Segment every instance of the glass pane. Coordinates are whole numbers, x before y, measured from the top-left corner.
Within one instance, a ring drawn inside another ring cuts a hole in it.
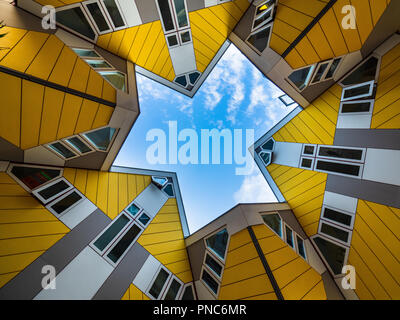
[[[56,213],[60,214],[69,208],[77,202],[83,198],[76,192],[72,192],[72,193],[62,199],[56,203],[51,206],[51,207]]]
[[[311,159],[303,158],[302,161],[301,166],[305,168],[311,168],[312,164],[312,160]]]
[[[158,3],[161,14],[161,16],[165,31],[167,32],[175,29],[174,22],[173,24],[172,15],[169,6],[169,1],[167,0],[158,0]]]
[[[173,189],[172,184],[169,184],[163,189],[166,194],[171,197],[174,197],[174,193]]]
[[[328,63],[323,63],[325,64],[321,64],[318,68],[317,72],[313,80],[313,83],[320,81],[322,77],[328,66]]]
[[[18,166],[14,166],[10,172],[16,177],[30,189],[33,189],[59,176],[61,172],[60,170],[52,169],[47,169],[31,167]]]
[[[176,35],[172,35],[167,37],[168,43],[169,46],[172,47],[178,44],[178,41]]]
[[[81,49],[73,48],[72,50],[78,55],[82,57],[99,57],[99,56],[95,51],[87,49]]]
[[[94,246],[95,246],[101,251],[105,250],[104,249],[115,237],[127,224],[130,220],[127,216],[123,215],[122,215],[117,218],[101,236],[94,242]]]
[[[72,137],[74,138],[67,139],[67,142],[78,151],[83,154],[87,153],[91,151],[92,151],[82,140],[77,137]]]
[[[265,165],[269,165],[271,160],[270,153],[264,152],[263,151],[260,155]]]
[[[274,146],[274,141],[275,140],[272,139],[268,140],[264,145],[263,143],[262,147],[264,150],[268,150],[272,151]]]
[[[281,219],[278,214],[270,214],[268,215],[263,215],[262,217],[265,223],[281,237],[282,237],[282,230]]]
[[[334,273],[335,274],[341,274],[342,268],[344,263],[346,252],[344,248],[317,236],[314,240],[319,249]]]
[[[210,268],[214,273],[220,277],[222,273],[222,266],[214,259],[208,254],[206,254],[206,257],[205,264],[210,267]]]
[[[181,33],[181,39],[182,43],[190,42],[191,41],[190,32],[188,31],[186,32]]]
[[[141,210],[134,204],[133,204],[129,206],[127,210],[133,217],[137,216],[135,215]]]
[[[291,229],[286,226],[285,225],[286,235],[286,241],[290,247],[294,248],[293,235],[293,233]]]
[[[297,235],[297,241],[299,254],[305,259],[306,259],[305,249],[304,245],[304,241],[299,237]]]
[[[144,213],[137,219],[145,226],[150,220],[150,217],[148,216]]]
[[[136,224],[133,224],[127,232],[118,242],[114,247],[108,254],[107,257],[112,261],[115,263],[125,252],[137,237],[141,230]]]
[[[56,12],[56,21],[61,24],[83,35],[90,39],[95,40],[95,34],[93,30],[89,24],[80,7],[76,7],[69,9],[65,10]]]
[[[360,96],[365,96],[369,95],[370,89],[370,84],[366,85],[365,85],[350,89],[345,89],[344,98],[348,98]]]
[[[253,28],[256,28],[257,27],[264,22],[271,19],[272,14],[272,10],[268,12],[261,16],[257,19],[254,21]]]
[[[163,269],[161,269],[154,282],[149,292],[155,299],[159,299],[158,298],[164,285],[168,278],[169,274]]]
[[[192,286],[187,286],[184,290],[184,292],[182,296],[182,300],[194,300],[193,289],[192,291]]]
[[[116,129],[108,127],[106,128],[101,129],[87,133],[83,134],[96,148],[103,151],[107,151],[108,148],[110,144],[115,133]]]
[[[50,145],[49,146],[49,147],[63,157],[63,158],[68,159],[76,156],[76,154],[74,153],[66,147],[59,142],[57,142]]]
[[[188,25],[188,18],[186,12],[185,5],[185,1],[183,0],[174,0],[175,9],[176,11],[179,28],[187,27]]]
[[[328,208],[324,208],[324,212],[323,216],[328,219],[332,220],[345,225],[350,226],[351,224],[352,217],[351,216]]]
[[[302,153],[309,155],[313,155],[314,153],[314,151],[315,147],[313,146],[305,146],[304,148],[304,152]]]
[[[341,163],[337,163],[319,160],[318,159],[316,168],[320,170],[331,172],[333,172],[350,175],[353,176],[358,176],[360,171],[360,167],[356,165],[352,165]]]
[[[217,294],[218,290],[218,283],[204,270],[203,269],[202,279],[215,294]]]
[[[270,27],[267,28],[262,30],[258,32],[253,34],[249,37],[248,42],[254,46],[259,52],[263,52],[264,50],[267,46],[270,33]]]
[[[121,27],[125,25],[123,21],[122,17],[116,4],[114,0],[104,0],[104,3],[109,14],[112,20],[115,27],[117,28]]]
[[[99,6],[96,2],[88,4],[87,3],[87,7],[95,22],[100,32],[102,32],[106,31],[110,29],[104,16],[103,15]]]
[[[171,284],[164,299],[165,300],[175,300],[178,293],[181,287],[181,284],[177,281],[174,279],[173,279]]]
[[[352,149],[337,148],[331,147],[320,147],[319,152],[319,156],[331,157],[338,158],[342,158],[354,160],[361,160],[362,158],[363,152],[362,150]]]
[[[339,59],[335,59],[332,63],[330,67],[328,72],[327,73],[325,78],[327,79],[332,78],[335,72],[341,61],[341,58],[337,58]]]
[[[224,260],[227,247],[227,244],[229,236],[227,230],[223,229],[216,234],[206,239],[207,246],[217,254],[217,256]]]
[[[198,72],[193,72],[195,73],[190,73],[189,75],[189,79],[190,83],[194,85],[199,77],[200,77],[200,73]]]
[[[153,182],[160,186],[161,187],[162,187],[167,183],[168,179],[163,177],[159,177],[153,176],[152,177]]]
[[[371,57],[362,65],[342,81],[342,84],[346,85],[350,85],[355,84],[371,81],[375,79],[376,71],[377,71],[378,59],[374,57]]]
[[[307,85],[313,69],[312,67],[308,67],[298,70],[294,71],[290,76],[289,74],[289,78],[293,83],[299,90],[303,90]]]
[[[107,80],[117,89],[124,91],[126,91],[126,81],[125,74],[116,71],[114,72],[100,72],[101,75]]]
[[[69,186],[64,180],[60,180],[60,181],[44,189],[37,193],[42,197],[42,198],[46,200],[63,191],[69,188]]]
[[[179,76],[181,77],[177,77],[175,80],[175,82],[185,87],[187,86],[187,83],[186,76]]]
[[[369,102],[360,102],[358,103],[343,103],[341,113],[346,113],[365,112],[369,112],[371,108],[371,103]]]
[[[95,69],[106,68],[112,68],[106,61],[102,60],[87,60],[89,59],[85,60],[91,67]]]
[[[340,240],[344,242],[346,242],[348,241],[349,233],[343,230],[337,228],[333,226],[323,223],[322,222],[321,231],[321,232],[326,234],[330,236]]]

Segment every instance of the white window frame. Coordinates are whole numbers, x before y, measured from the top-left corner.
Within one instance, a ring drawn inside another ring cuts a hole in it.
[[[306,247],[305,240],[300,236],[296,233],[295,234],[295,249],[298,255],[306,261],[308,262],[308,259]],[[299,250],[297,238],[301,239],[303,243],[305,257],[302,256],[299,252]]]
[[[120,129],[109,126],[105,126],[101,127],[84,132],[79,134],[80,137],[97,151],[107,153],[111,148],[119,132],[119,130]],[[101,150],[96,147],[90,140],[90,139],[85,137],[86,134],[100,130],[106,128],[111,128],[115,129],[114,135],[113,136],[106,150]]]
[[[377,59],[378,60],[377,65],[375,77],[373,81],[376,83],[379,81],[379,76],[381,67],[382,57],[379,55],[375,53],[373,53],[367,57],[357,65],[354,67],[343,76],[342,76],[338,82],[343,88],[345,88],[349,87],[349,85],[345,85],[341,82],[344,80],[350,75],[358,69],[363,65],[371,58],[373,57]],[[344,60],[343,58],[342,61]]]
[[[168,6],[170,10],[171,15],[173,24],[174,25],[174,29],[167,31],[165,29],[163,17],[161,11],[159,7],[158,0],[155,0],[156,7],[160,18],[162,28],[165,35],[167,35],[178,31],[176,23],[178,23],[177,22],[174,16],[175,16],[175,8],[171,8],[171,2],[172,1],[168,0]]]
[[[318,145],[316,144],[303,144],[302,151],[302,156],[309,157],[315,157],[316,155],[316,153]],[[314,149],[313,154],[306,154],[305,152],[305,148],[308,147],[314,147]]]
[[[188,1],[184,0],[185,6],[185,10],[188,23],[188,25],[184,27],[179,27],[179,23],[177,17],[177,12],[175,6],[175,4],[173,0],[169,0],[170,4],[170,7],[172,4],[172,7],[173,11],[171,12],[174,21],[175,27],[178,32],[182,30],[189,29],[191,28],[190,20],[188,10],[187,2]],[[158,7],[158,2],[157,5]]]
[[[148,286],[145,293],[150,299],[155,300],[161,300],[160,297],[162,297],[163,297],[165,288],[169,285],[169,282],[172,276],[172,273],[166,267],[161,264],[158,268]],[[163,286],[160,291],[159,296],[158,298],[156,298],[150,294],[150,291],[157,277],[161,270],[162,269],[163,269],[169,274]]]
[[[123,21],[124,25],[120,27],[115,27],[113,20],[110,15],[106,6],[104,2],[104,0],[99,0],[99,1],[103,7],[104,13],[105,13],[107,18],[108,18],[109,23],[114,31],[116,31],[124,29],[128,27],[127,24],[126,19],[124,15],[118,0],[114,0],[116,4],[118,10]]]
[[[219,279],[219,281],[222,281],[222,277],[224,272],[225,266],[216,256],[212,251],[207,248],[207,249],[205,252],[203,260],[203,264],[210,272],[214,274],[215,277]],[[221,274],[220,276],[215,273],[206,263],[206,260],[207,254],[211,256],[211,258],[215,260],[221,267]]]
[[[353,147],[330,145],[318,145],[317,147],[316,156],[317,160],[319,159],[334,160],[338,160],[342,162],[351,163],[349,164],[355,163],[360,164],[358,163],[363,163],[365,162],[366,152],[366,148]],[[334,157],[322,156],[319,155],[320,150],[321,146],[323,148],[340,149],[355,150],[362,151],[362,155],[361,160]]]
[[[314,167],[314,171],[337,175],[347,177],[351,177],[357,179],[361,179],[363,173],[364,165],[360,163],[357,162],[341,161],[334,160],[322,158],[316,158],[315,164]],[[337,172],[331,171],[322,170],[317,168],[318,162],[319,161],[325,161],[333,163],[343,164],[356,166],[360,167],[359,173],[358,176],[351,175],[349,174],[345,174]]]
[[[355,213],[351,213],[343,210],[342,209],[334,208],[334,207],[323,204],[322,206],[321,213],[321,219],[325,220],[330,223],[338,226],[344,228],[351,230],[354,228],[355,218]],[[347,225],[339,222],[326,217],[324,215],[325,208],[333,210],[343,214],[351,217],[351,220],[350,225]]]
[[[141,207],[141,206],[137,204],[135,200],[132,201],[122,210],[134,220],[138,217],[141,212],[145,210]],[[139,210],[138,212],[135,216],[131,216],[133,215],[128,211],[128,209],[131,205],[135,205],[135,206],[140,209]]]
[[[96,60],[100,60],[102,59],[104,60],[100,54],[94,49],[96,48],[88,48],[73,46],[71,48],[77,56],[83,60],[88,59]],[[92,51],[98,55],[98,57],[84,56],[80,56],[77,52],[76,54],[75,50],[83,50]]]
[[[341,102],[347,101],[360,99],[366,97],[371,97],[373,93],[374,89],[375,81],[373,80],[370,81],[358,84],[345,87],[342,91]],[[345,98],[345,95],[346,91],[354,89],[359,87],[363,87],[365,86],[369,86],[369,90],[368,93],[364,94],[360,94],[358,95]]]
[[[111,71],[118,71],[106,60],[102,57],[100,58],[94,58],[96,59],[90,58],[85,58],[81,59],[84,60],[89,66],[89,67],[95,71],[99,71],[97,72],[104,71],[104,72]],[[103,61],[111,67],[105,67],[97,68],[93,66],[88,62],[91,61]]]
[[[341,66],[344,60],[344,57],[346,56],[340,56],[333,58],[330,63],[328,67],[328,69],[324,75],[324,80],[329,80],[334,79],[335,75]],[[339,63],[336,68],[331,77],[328,78],[327,75],[335,59],[336,60],[339,59],[340,59]]]
[[[177,33],[170,33],[165,35],[164,34],[165,38],[168,48],[175,48],[180,46],[180,42],[179,37]],[[172,46],[170,45],[168,41],[168,37],[172,37],[170,36],[175,36],[177,40],[177,44]]]
[[[318,234],[322,234],[323,235],[327,238],[333,241],[333,242],[337,242],[345,246],[349,247],[351,243],[352,235],[352,230],[347,229],[349,228],[344,228],[328,221],[323,219],[320,219],[319,225],[318,228]],[[349,236],[347,242],[345,242],[332,236],[325,233],[321,231],[322,226],[323,222],[325,224],[341,230],[347,232]]]
[[[46,204],[46,209],[50,211],[53,215],[59,219],[60,218],[67,214],[68,214],[69,211],[81,203],[86,200],[86,197],[80,192],[75,188],[72,189],[65,193],[61,196],[58,197],[54,200],[53,201]],[[52,209],[51,206],[57,203],[76,191],[76,193],[82,198],[76,202],[61,213],[59,214]]]
[[[299,168],[307,170],[313,171],[315,163],[315,158],[313,157],[302,156],[300,157]],[[303,158],[304,159],[312,160],[311,161],[311,167],[309,168],[302,165]]]
[[[222,264],[225,264],[226,259],[229,247],[230,241],[231,236],[226,225],[209,234],[205,237],[203,238],[204,244],[206,249],[212,252],[213,252],[214,254]],[[214,250],[210,248],[207,244],[207,239],[218,233],[226,228],[226,230],[228,234],[228,239],[225,252],[225,255],[222,260],[217,253],[214,253],[214,251]]]
[[[262,52],[261,52],[256,48],[248,41],[251,36],[255,34],[263,31],[266,29],[270,28],[269,37],[268,35],[267,45],[265,49],[263,50],[265,50],[270,47],[270,42],[272,34],[273,26],[273,22],[269,22],[271,23],[266,24],[261,27],[256,29],[257,30],[252,31],[246,39],[245,41],[247,45],[253,49],[258,55],[262,55]]]
[[[91,153],[95,152],[95,149],[85,140],[79,135],[74,135],[63,139],[62,140],[66,146],[67,145],[77,153],[81,156],[87,155]],[[70,138],[77,138],[91,150],[85,153],[82,153],[73,146],[68,140],[68,139],[72,139]]]
[[[10,177],[14,180],[25,190],[29,193],[31,193],[35,190],[40,188],[51,183],[53,181],[63,176],[64,168],[45,166],[36,165],[22,164],[10,163],[6,172]],[[58,170],[60,171],[59,175],[52,179],[33,189],[28,188],[21,180],[12,173],[12,169],[16,166],[17,167],[21,167],[38,168],[45,169]]]
[[[285,227],[284,225],[284,242],[290,247],[294,250],[296,251],[296,246],[294,236],[295,232],[293,230],[288,224],[284,223]],[[290,229],[291,230],[293,246],[294,247],[290,246],[290,245],[287,241],[287,237],[286,228]]]
[[[188,283],[184,284],[184,285],[182,289],[179,297],[178,300],[182,300],[184,293],[186,289],[186,288],[191,287],[191,289],[193,296],[194,300],[196,300],[196,297],[193,284],[191,283]]]
[[[333,61],[334,60],[330,60],[326,61],[323,61],[318,63],[317,67],[315,69],[314,73],[310,82],[310,85],[314,85],[325,81],[326,80],[325,77],[328,72],[331,65]],[[323,65],[325,65],[326,64],[327,66],[324,72],[323,72],[319,81],[314,82],[315,78],[317,75],[319,68]]]
[[[317,64],[313,64],[307,66],[292,70],[292,72],[285,78],[288,83],[297,91],[299,92],[303,92],[310,84],[316,69]],[[309,74],[308,75],[305,81],[305,84],[303,89],[299,89],[289,77],[291,74],[295,72],[306,68],[310,68]]]
[[[45,185],[43,185],[37,188],[33,191],[32,190],[32,194],[36,196],[42,203],[46,204],[53,201],[55,199],[64,193],[65,193],[71,190],[71,189],[75,187],[67,180],[63,177],[56,179]],[[52,186],[63,180],[68,186],[66,189],[56,194],[48,199],[44,199],[39,193],[39,192]]]
[[[161,191],[163,191],[165,195],[169,198],[176,198],[176,196],[174,186],[172,182],[168,182],[164,187],[162,187]],[[168,195],[165,191],[165,188],[169,185],[173,186],[172,187],[172,188],[174,195],[172,196]]]
[[[365,100],[360,100],[342,101],[340,104],[339,115],[341,116],[345,116],[364,115],[368,115],[373,113],[375,100],[373,99],[369,99]],[[351,112],[343,113],[342,111],[344,103],[345,104],[357,104],[359,103],[370,103],[370,110],[367,112]]]
[[[181,46],[182,45],[186,45],[192,43],[193,43],[193,39],[191,29],[186,29],[188,30],[183,30],[178,32],[179,36],[178,38],[179,38],[178,40]],[[189,32],[190,37],[190,41],[184,42],[182,41],[181,34],[188,32]]]
[[[126,92],[127,93],[129,92],[128,83],[128,77],[126,73],[121,71],[114,68],[115,69],[92,69],[96,71],[101,75],[103,79],[109,83],[112,87],[118,91]],[[120,89],[114,86],[114,84],[112,83],[106,78],[102,75],[109,73],[107,74],[115,73],[119,73],[123,75],[124,75],[125,89],[125,90]]]
[[[81,10],[86,19],[94,34],[95,38],[91,39],[80,33],[64,25],[57,22],[58,25],[76,35],[78,35],[83,38],[91,42],[92,43],[96,43],[98,38],[99,34],[97,31],[97,28],[93,23],[86,10],[81,3],[76,3],[72,4],[56,8],[56,13],[60,11],[64,11],[70,9],[72,9],[76,7],[80,7]]]
[[[139,225],[143,230],[147,228],[154,218],[155,217],[153,217],[149,214],[143,210],[139,211],[139,212],[134,219]],[[144,214],[150,218],[150,219],[146,225],[145,225],[141,222],[139,221],[139,217]]]
[[[335,274],[331,268],[330,264],[327,261],[317,245],[314,240],[314,238],[319,237],[325,240],[345,249],[345,256],[343,262],[343,267],[347,264],[350,248],[328,238],[323,234],[316,234],[310,238],[313,242],[316,250],[319,254],[319,255],[327,267],[331,274],[334,278],[342,278],[343,274],[342,273],[338,274]]]
[[[180,284],[180,288],[176,295],[176,296],[174,300],[179,300],[180,295],[181,296],[183,288],[184,288],[184,284],[178,277],[171,273],[171,277],[170,277],[167,285],[162,293],[161,299],[159,300],[165,300],[165,297],[171,285],[173,280],[175,280]]]
[[[114,30],[113,29],[109,20],[105,12],[104,13],[104,9],[101,4],[100,1],[96,0],[88,0],[81,3],[86,11],[87,15],[89,16],[92,21],[92,23],[95,27],[96,31],[99,35],[101,35],[112,32]],[[98,6],[107,24],[108,28],[108,29],[104,31],[100,31],[95,20],[90,12],[89,8],[88,10],[88,5],[94,3],[96,3]]]
[[[52,142],[51,142],[44,145],[48,150],[60,158],[65,161],[68,161],[76,158],[80,156],[80,154],[72,149],[72,148],[61,140],[57,140]],[[70,158],[66,158],[51,147],[51,145],[56,144],[54,143],[59,143],[76,155]]]
[[[214,296],[217,300],[219,295],[221,287],[221,282],[217,280],[213,273],[214,272],[209,271],[207,267],[204,265],[203,264],[200,275],[200,280],[202,283],[213,296]],[[203,276],[203,272],[207,272],[216,282],[218,285],[217,293],[216,294],[203,279],[202,276]]]
[[[269,166],[272,162],[272,155],[273,153],[269,151],[267,151],[263,149],[262,148],[261,146],[262,151],[259,152],[258,155],[260,158],[262,162],[262,164],[263,162],[265,166]],[[269,153],[270,155],[270,159],[269,163],[266,163],[262,157],[261,154],[263,153]]]
[[[266,1],[256,7],[255,15],[253,19],[251,32],[252,32],[261,28],[265,25],[273,21],[274,12],[275,8],[275,4],[273,4],[263,12],[256,16],[257,9],[267,3],[269,1]],[[258,25],[255,28],[254,26],[255,22],[262,17],[268,13],[269,12],[271,12],[271,14],[270,18],[262,22]]]
[[[280,214],[276,211],[277,212],[260,213],[262,219],[265,226],[269,229],[280,238],[283,240],[284,240],[284,233],[283,228],[284,222]],[[264,221],[263,216],[269,215],[273,215],[271,214],[277,214],[279,216],[281,223],[280,222],[281,235],[280,235],[277,233]]]

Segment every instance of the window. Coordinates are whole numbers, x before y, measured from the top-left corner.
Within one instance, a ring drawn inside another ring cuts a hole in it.
[[[96,1],[94,2],[85,2],[83,3],[89,12],[94,22],[98,32],[101,34],[112,30],[108,23],[98,3]]]
[[[173,197],[175,196],[174,193],[173,187],[171,183],[167,184],[162,190],[169,196],[167,197]]]
[[[126,209],[126,211],[132,215],[132,217],[135,217],[140,210],[140,208],[135,204],[133,203],[129,205]]]
[[[126,75],[118,71],[100,71],[99,74],[117,89],[122,91],[127,92],[127,90]]]
[[[273,138],[270,138],[267,142],[262,145],[262,149],[265,150],[273,151],[274,149],[275,142]]]
[[[181,41],[182,44],[187,43],[191,41],[191,36],[190,31],[185,31],[180,33]]]
[[[162,266],[154,281],[148,293],[155,299],[158,299],[170,275],[170,273],[166,271]]]
[[[274,4],[273,6],[274,1],[265,1],[265,2],[257,7],[256,10],[253,26],[253,30],[257,28],[261,27],[272,20],[273,16]]]
[[[293,233],[291,229],[286,225],[285,224],[285,228],[286,240],[287,244],[293,248],[294,248],[294,244]]]
[[[107,12],[109,16],[110,17],[115,29],[120,28],[125,26],[125,23],[119,9],[115,0],[103,0],[103,2],[107,10]]]
[[[192,85],[196,85],[195,84],[200,76],[201,74],[202,73],[195,71],[197,72],[190,73],[189,76],[189,80]]]
[[[82,200],[85,198],[76,190],[72,190],[60,198],[57,199],[48,205],[46,206],[48,210],[52,212],[55,216],[60,217],[76,205]]]
[[[282,95],[278,97],[282,102],[283,104],[284,102],[285,106],[289,106],[295,103],[296,103],[289,95],[285,94]]]
[[[262,217],[264,221],[278,236],[282,238],[282,221],[279,215],[278,213],[274,214],[262,215]]]
[[[170,283],[168,289],[167,287],[166,293],[164,297],[164,300],[176,300],[177,297],[182,287],[182,283],[175,277],[173,276]]]
[[[154,183],[160,188],[164,187],[167,184],[168,180],[168,179],[164,177],[152,176],[152,182]]]
[[[94,150],[87,145],[79,136],[73,136],[75,137],[68,138],[64,140],[62,141],[64,141],[77,152],[82,155],[93,152]]]
[[[174,5],[179,29],[180,28],[183,28],[188,27],[188,18],[186,10],[185,1],[186,0],[175,0],[173,1]]]
[[[88,49],[72,48],[72,49],[75,53],[81,57],[86,58],[100,58],[100,56],[93,50]]]
[[[304,169],[308,169],[312,170],[313,168],[314,162],[314,158],[311,158],[301,157],[300,162],[301,160],[300,164],[300,168]]]
[[[321,63],[317,68],[317,70],[314,76],[312,81],[311,82],[312,84],[320,82],[323,78],[323,76],[328,69],[329,62],[324,62],[326,63]]]
[[[264,51],[269,44],[270,37],[271,33],[272,24],[265,26],[260,29],[258,29],[250,34],[246,41],[260,54]]]
[[[320,224],[319,231],[319,232],[334,240],[336,240],[346,245],[346,244],[349,245],[351,239],[350,235],[351,235],[350,231],[340,227],[332,225],[332,224],[325,222],[324,223],[322,219]]]
[[[54,152],[63,159],[66,160],[68,160],[76,157],[79,156],[66,146],[60,142],[57,142],[49,144],[47,146],[50,150]]]
[[[353,161],[364,161],[365,149],[357,148],[334,147],[330,146],[319,146],[317,156],[320,157],[326,158],[341,159]]]
[[[56,19],[57,23],[61,24],[69,29],[78,33],[89,39],[94,41],[96,39],[96,35],[81,7],[77,5],[76,7],[64,10],[56,11]]]
[[[61,176],[61,169],[51,168],[39,167],[27,165],[12,165],[8,170],[8,172],[13,178],[22,183],[24,187],[29,189],[29,191],[39,187],[52,180]]]
[[[170,7],[169,0],[157,0],[158,5],[160,12],[161,19],[164,29],[165,33],[170,31],[175,30],[175,28]]]
[[[306,258],[306,253],[304,244],[304,240],[302,239],[297,235],[296,234],[297,243],[297,247],[299,255],[303,257],[305,260]]]
[[[372,81],[373,82],[375,81],[379,60],[377,57],[372,56],[364,62],[347,76],[344,80],[341,81],[341,84],[345,86],[353,85]]]
[[[323,205],[322,212],[322,218],[328,220],[332,222],[340,225],[344,227],[352,228],[353,226],[354,219],[354,215],[335,209],[324,206]]]
[[[362,170],[361,170],[363,166],[361,165],[346,163],[335,161],[329,161],[321,160],[317,159],[316,170],[317,171],[319,171],[329,173],[335,173],[341,175],[346,175],[354,177],[360,177],[361,175]]]
[[[345,263],[346,258],[347,250],[346,248],[336,244],[320,236],[313,237],[313,239],[319,250],[334,274],[338,275],[342,273],[342,269]]]
[[[374,89],[374,81],[370,81],[370,82],[363,83],[347,87],[343,89],[341,101],[345,101],[358,99],[366,97],[371,97],[373,93]]]
[[[147,214],[143,213],[142,213],[137,220],[144,226],[145,226],[149,223],[151,219]]]
[[[272,156],[270,152],[262,152],[259,154],[262,160],[267,167],[271,162],[272,160]]]
[[[217,255],[221,260],[225,260],[225,256],[228,242],[229,238],[229,235],[226,229],[224,229],[211,236],[206,239],[206,244],[209,249]]]
[[[214,274],[220,278],[221,278],[222,274],[223,267],[209,254],[206,251],[205,258],[205,264]]]
[[[340,111],[338,112],[342,115],[347,115],[347,114],[351,115],[358,114],[369,114],[373,111],[374,100],[362,100],[358,101],[354,101],[342,102],[340,106]]]
[[[106,127],[105,128],[99,129],[94,130],[83,134],[83,135],[94,147],[100,151],[108,151],[109,148],[112,142],[116,132],[116,128]]]
[[[100,59],[92,60],[86,59],[85,61],[94,69],[112,69],[113,67],[104,60]]]
[[[167,39],[168,45],[171,49],[172,48],[179,45],[178,40],[176,34],[171,35],[167,36]]]
[[[289,76],[288,79],[296,88],[300,91],[304,90],[308,85],[315,68],[315,64],[298,70],[293,71]]]
[[[41,187],[36,189],[33,193],[41,202],[46,204],[47,203],[53,200],[59,196],[60,194],[68,191],[72,189],[73,187],[64,177],[53,182],[47,184]]]
[[[121,260],[124,255],[131,246],[139,236],[142,230],[139,226],[134,223],[131,226],[128,230],[120,239],[111,249],[107,256],[113,263],[116,263]]]
[[[185,286],[182,292],[181,300],[195,300],[194,292],[193,290],[193,286],[190,284],[189,284]]]
[[[180,76],[175,79],[175,82],[184,87],[188,86],[187,85],[187,80],[185,75],[181,76]]]
[[[201,279],[207,286],[215,295],[218,295],[219,285],[217,281],[203,268]]]
[[[326,80],[333,78],[334,75],[340,64],[342,60],[342,58],[337,58],[335,59],[334,59],[329,67],[328,71],[325,77]]]

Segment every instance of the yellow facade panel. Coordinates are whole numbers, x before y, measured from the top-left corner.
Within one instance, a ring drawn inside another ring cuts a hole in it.
[[[268,293],[272,293],[273,289],[271,284],[266,274],[263,274],[258,276],[238,282],[233,283],[229,285],[225,285],[223,280],[218,299],[222,300],[235,300],[248,298],[261,295]]]
[[[138,26],[135,27],[127,28],[118,51],[118,55],[124,59],[127,59],[132,44],[135,38],[137,32],[139,28]],[[105,45],[103,44],[99,45],[99,41],[98,44],[99,46],[104,47]]]
[[[253,243],[251,242],[233,250],[229,251],[226,258],[225,268],[230,268],[237,265],[249,260],[253,259],[258,258],[258,255]]]
[[[257,257],[240,264],[230,267],[225,267],[223,274],[222,282],[222,286],[227,286],[227,285],[255,277],[260,275],[265,274],[265,270],[259,257]]]
[[[7,33],[7,36],[5,37],[0,38],[0,46],[3,50],[0,50],[0,60],[4,58],[22,38],[28,32],[25,30],[6,26],[2,28],[2,33]]]
[[[321,282],[321,277],[316,271],[311,268],[300,276],[295,279],[284,288],[282,290],[283,297],[287,300],[302,300],[305,295],[317,285]],[[315,298],[322,300],[326,300],[326,294],[323,292],[320,296]]]
[[[361,18],[356,19],[357,28],[360,36],[361,43],[365,42],[369,36],[372,30],[374,25],[373,23],[372,14],[370,6],[370,0],[352,0],[351,3],[354,7],[356,11],[356,13],[358,17],[363,17],[360,19]]]
[[[94,122],[93,120],[92,128],[97,128],[108,125],[112,115],[114,111],[114,108],[112,107],[101,104],[100,104],[95,117]]]
[[[107,50],[115,54],[117,54],[121,45],[122,41],[123,38],[126,31],[125,29],[117,31],[113,32],[112,32],[110,41],[109,42],[107,48]]]
[[[57,139],[65,138],[74,134],[75,127],[79,116],[79,112],[83,101],[83,98],[73,95],[67,93],[65,96],[62,110],[58,130],[57,135]]]
[[[86,92],[88,94],[96,97],[100,97],[102,96],[102,92],[103,82],[105,81],[97,72],[92,69],[90,69],[87,85]]]
[[[93,126],[94,120],[98,111],[99,107],[100,104],[91,100],[85,99],[83,99],[83,100],[79,115],[75,128],[74,133],[76,134],[88,131],[93,128],[95,128]]]
[[[153,49],[159,35],[163,35],[163,32],[160,21],[156,21],[151,24],[151,27],[143,46],[141,48],[140,53],[137,59],[136,63],[141,66],[143,67],[147,64],[146,63],[150,56],[159,54],[159,52],[155,50],[153,52]],[[165,39],[163,36],[164,41],[165,43]]]
[[[70,80],[68,86],[69,87],[78,91],[82,92],[86,92],[87,85],[90,69],[91,69],[87,63],[82,60],[78,58],[76,61]]]
[[[48,79],[48,81],[64,86],[68,86],[69,81],[71,77],[75,64],[76,60],[79,59],[75,53],[68,47],[64,46],[52,71]]]

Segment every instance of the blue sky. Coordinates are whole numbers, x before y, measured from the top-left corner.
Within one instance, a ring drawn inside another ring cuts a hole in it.
[[[146,159],[146,149],[155,142],[146,141],[146,135],[149,130],[157,128],[168,132],[168,121],[177,121],[178,131],[188,128],[195,129],[200,138],[200,129],[243,129],[254,129],[255,141],[295,107],[287,107],[277,98],[284,93],[259,72],[235,46],[231,45],[193,98],[189,98],[173,90],[143,76],[137,74],[140,107],[141,113],[113,164],[123,166],[177,172],[190,232],[192,233],[227,211],[238,203],[265,202],[272,202],[277,200],[256,165],[249,176],[235,175],[236,164],[203,165],[161,164],[151,165]],[[178,148],[185,143],[179,141]]]

